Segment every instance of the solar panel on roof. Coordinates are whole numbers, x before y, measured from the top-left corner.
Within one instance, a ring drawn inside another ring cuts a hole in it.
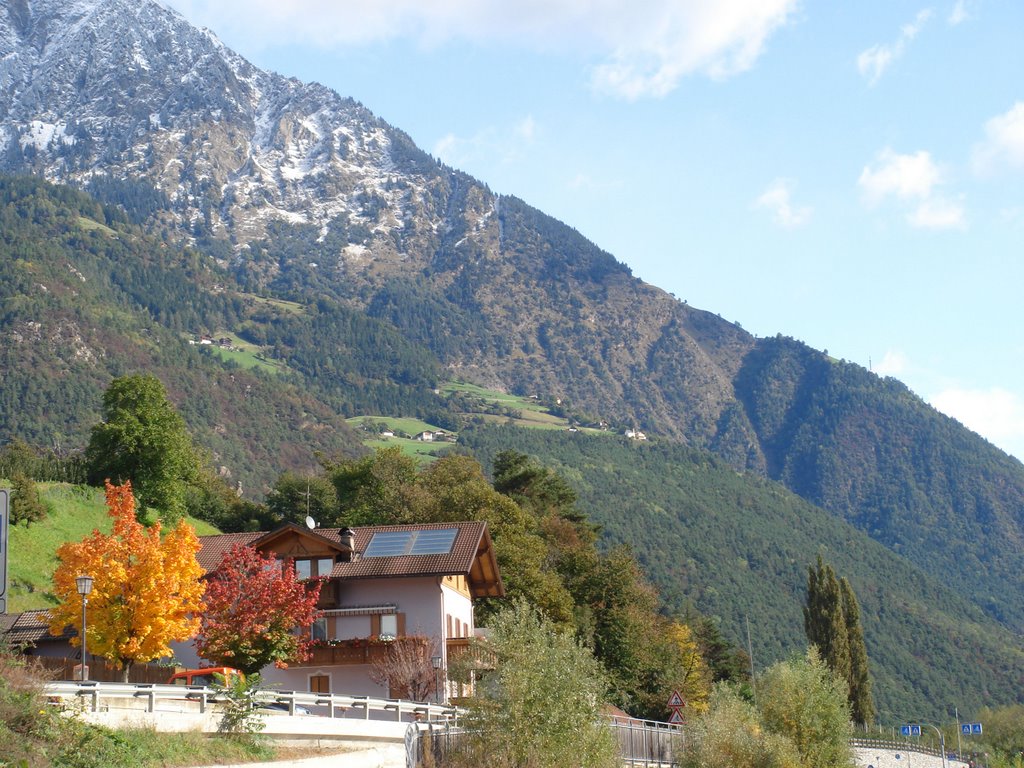
[[[416,532],[418,534],[412,543],[408,554],[442,554],[450,551],[454,542],[458,529],[454,528],[446,528],[444,529],[424,530]]]
[[[374,534],[363,554],[363,558],[409,555],[420,555],[443,554],[450,552],[459,528],[444,528],[427,530],[379,532]]]

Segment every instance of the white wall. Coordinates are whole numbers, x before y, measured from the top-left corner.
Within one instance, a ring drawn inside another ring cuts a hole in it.
[[[424,635],[434,640],[444,656],[442,639],[446,636],[446,615],[458,618],[462,628],[460,636],[472,636],[474,627],[472,601],[455,590],[441,586],[439,577],[412,577],[350,580],[339,584],[339,602],[341,607],[371,606],[395,604],[397,613],[405,613],[405,635]],[[305,666],[279,669],[271,665],[261,671],[264,681],[283,690],[308,691],[310,675],[329,675],[331,692],[387,697],[387,688],[374,683],[368,678],[368,665],[349,665],[318,668]],[[371,631],[369,616],[335,617],[335,630],[331,639],[367,638]],[[207,666],[206,662],[199,659],[192,642],[172,645],[176,661],[189,668]]]

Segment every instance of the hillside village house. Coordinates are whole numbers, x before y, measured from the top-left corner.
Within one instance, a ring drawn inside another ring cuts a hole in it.
[[[331,692],[385,697],[402,694],[375,683],[369,677],[370,664],[387,650],[388,639],[418,636],[426,638],[433,656],[440,656],[443,676],[452,657],[467,650],[476,632],[473,607],[474,598],[505,596],[487,526],[482,521],[404,526],[381,526],[350,529],[314,529],[288,524],[270,532],[251,532],[200,537],[199,561],[208,574],[217,568],[224,554],[239,542],[293,561],[301,577],[326,577],[318,604],[324,615],[310,630],[318,643],[308,661],[291,663],[286,670],[270,666],[263,671],[263,680],[284,690]],[[67,668],[78,659],[79,649],[69,645],[74,631],[69,627],[59,636],[49,635],[46,610],[0,616],[0,635],[32,655],[70,659]],[[205,666],[190,641],[173,645],[176,661],[188,667]]]
[[[505,596],[486,522],[461,522],[404,526],[378,526],[349,529],[311,529],[289,523],[271,532],[240,533],[201,537],[200,563],[208,573],[216,569],[225,553],[239,542],[293,561],[300,577],[326,577],[318,604],[324,615],[310,630],[318,644],[308,661],[290,663],[287,670],[269,666],[262,673],[265,681],[284,690],[332,692],[386,697],[399,694],[371,681],[368,673],[374,657],[385,652],[388,640],[410,636],[424,636],[432,646],[431,655],[441,657],[442,675],[451,657],[466,649],[476,630],[473,608],[474,598]],[[175,657],[186,666],[202,665],[191,643],[176,646]]]

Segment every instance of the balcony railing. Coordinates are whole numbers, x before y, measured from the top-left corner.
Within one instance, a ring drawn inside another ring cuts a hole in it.
[[[332,644],[314,646],[310,649],[311,657],[304,661],[292,661],[288,664],[295,667],[339,665],[367,665],[386,660],[390,649],[401,644],[419,645],[428,642],[425,638],[417,636],[407,636],[385,641],[379,640],[355,639],[342,641]]]
[[[480,641],[474,638],[465,637],[461,638],[448,638],[446,641],[448,666],[468,671],[474,669],[478,670],[493,669],[495,665],[495,659],[492,653],[488,651]]]

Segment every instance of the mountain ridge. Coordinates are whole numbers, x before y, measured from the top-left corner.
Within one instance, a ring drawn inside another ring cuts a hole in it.
[[[262,72],[174,13],[149,2],[39,0],[0,8],[0,168],[83,187],[147,228],[155,250],[183,246],[196,260],[183,279],[229,284],[240,305],[210,306],[208,289],[188,293],[192,315],[163,295],[149,298],[143,277],[128,293],[158,322],[177,332],[224,328],[271,352],[289,370],[287,384],[315,392],[321,406],[349,416],[356,406],[405,416],[445,409],[430,393],[442,376],[464,378],[507,391],[549,396],[573,410],[719,455],[737,471],[776,479],[944,582],[975,597],[985,612],[1019,635],[1024,626],[1024,466],[934,410],[903,386],[782,336],[759,338],[707,311],[693,308],[633,276],[629,268],[561,222],[432,158],[364,107],[325,88]],[[0,320],[5,358],[16,366],[29,351],[11,341],[32,322],[43,337],[69,332],[49,316],[12,314]],[[241,296],[290,298],[305,309],[300,319],[245,303]],[[136,350],[92,380],[152,362]],[[22,292],[42,302],[27,265],[18,263]],[[295,466],[311,459],[309,444],[289,446]],[[212,417],[204,403],[187,403],[194,424]],[[0,439],[25,436],[9,419]],[[147,254],[131,252],[116,257],[141,261]],[[69,247],[85,240],[72,232]]]

